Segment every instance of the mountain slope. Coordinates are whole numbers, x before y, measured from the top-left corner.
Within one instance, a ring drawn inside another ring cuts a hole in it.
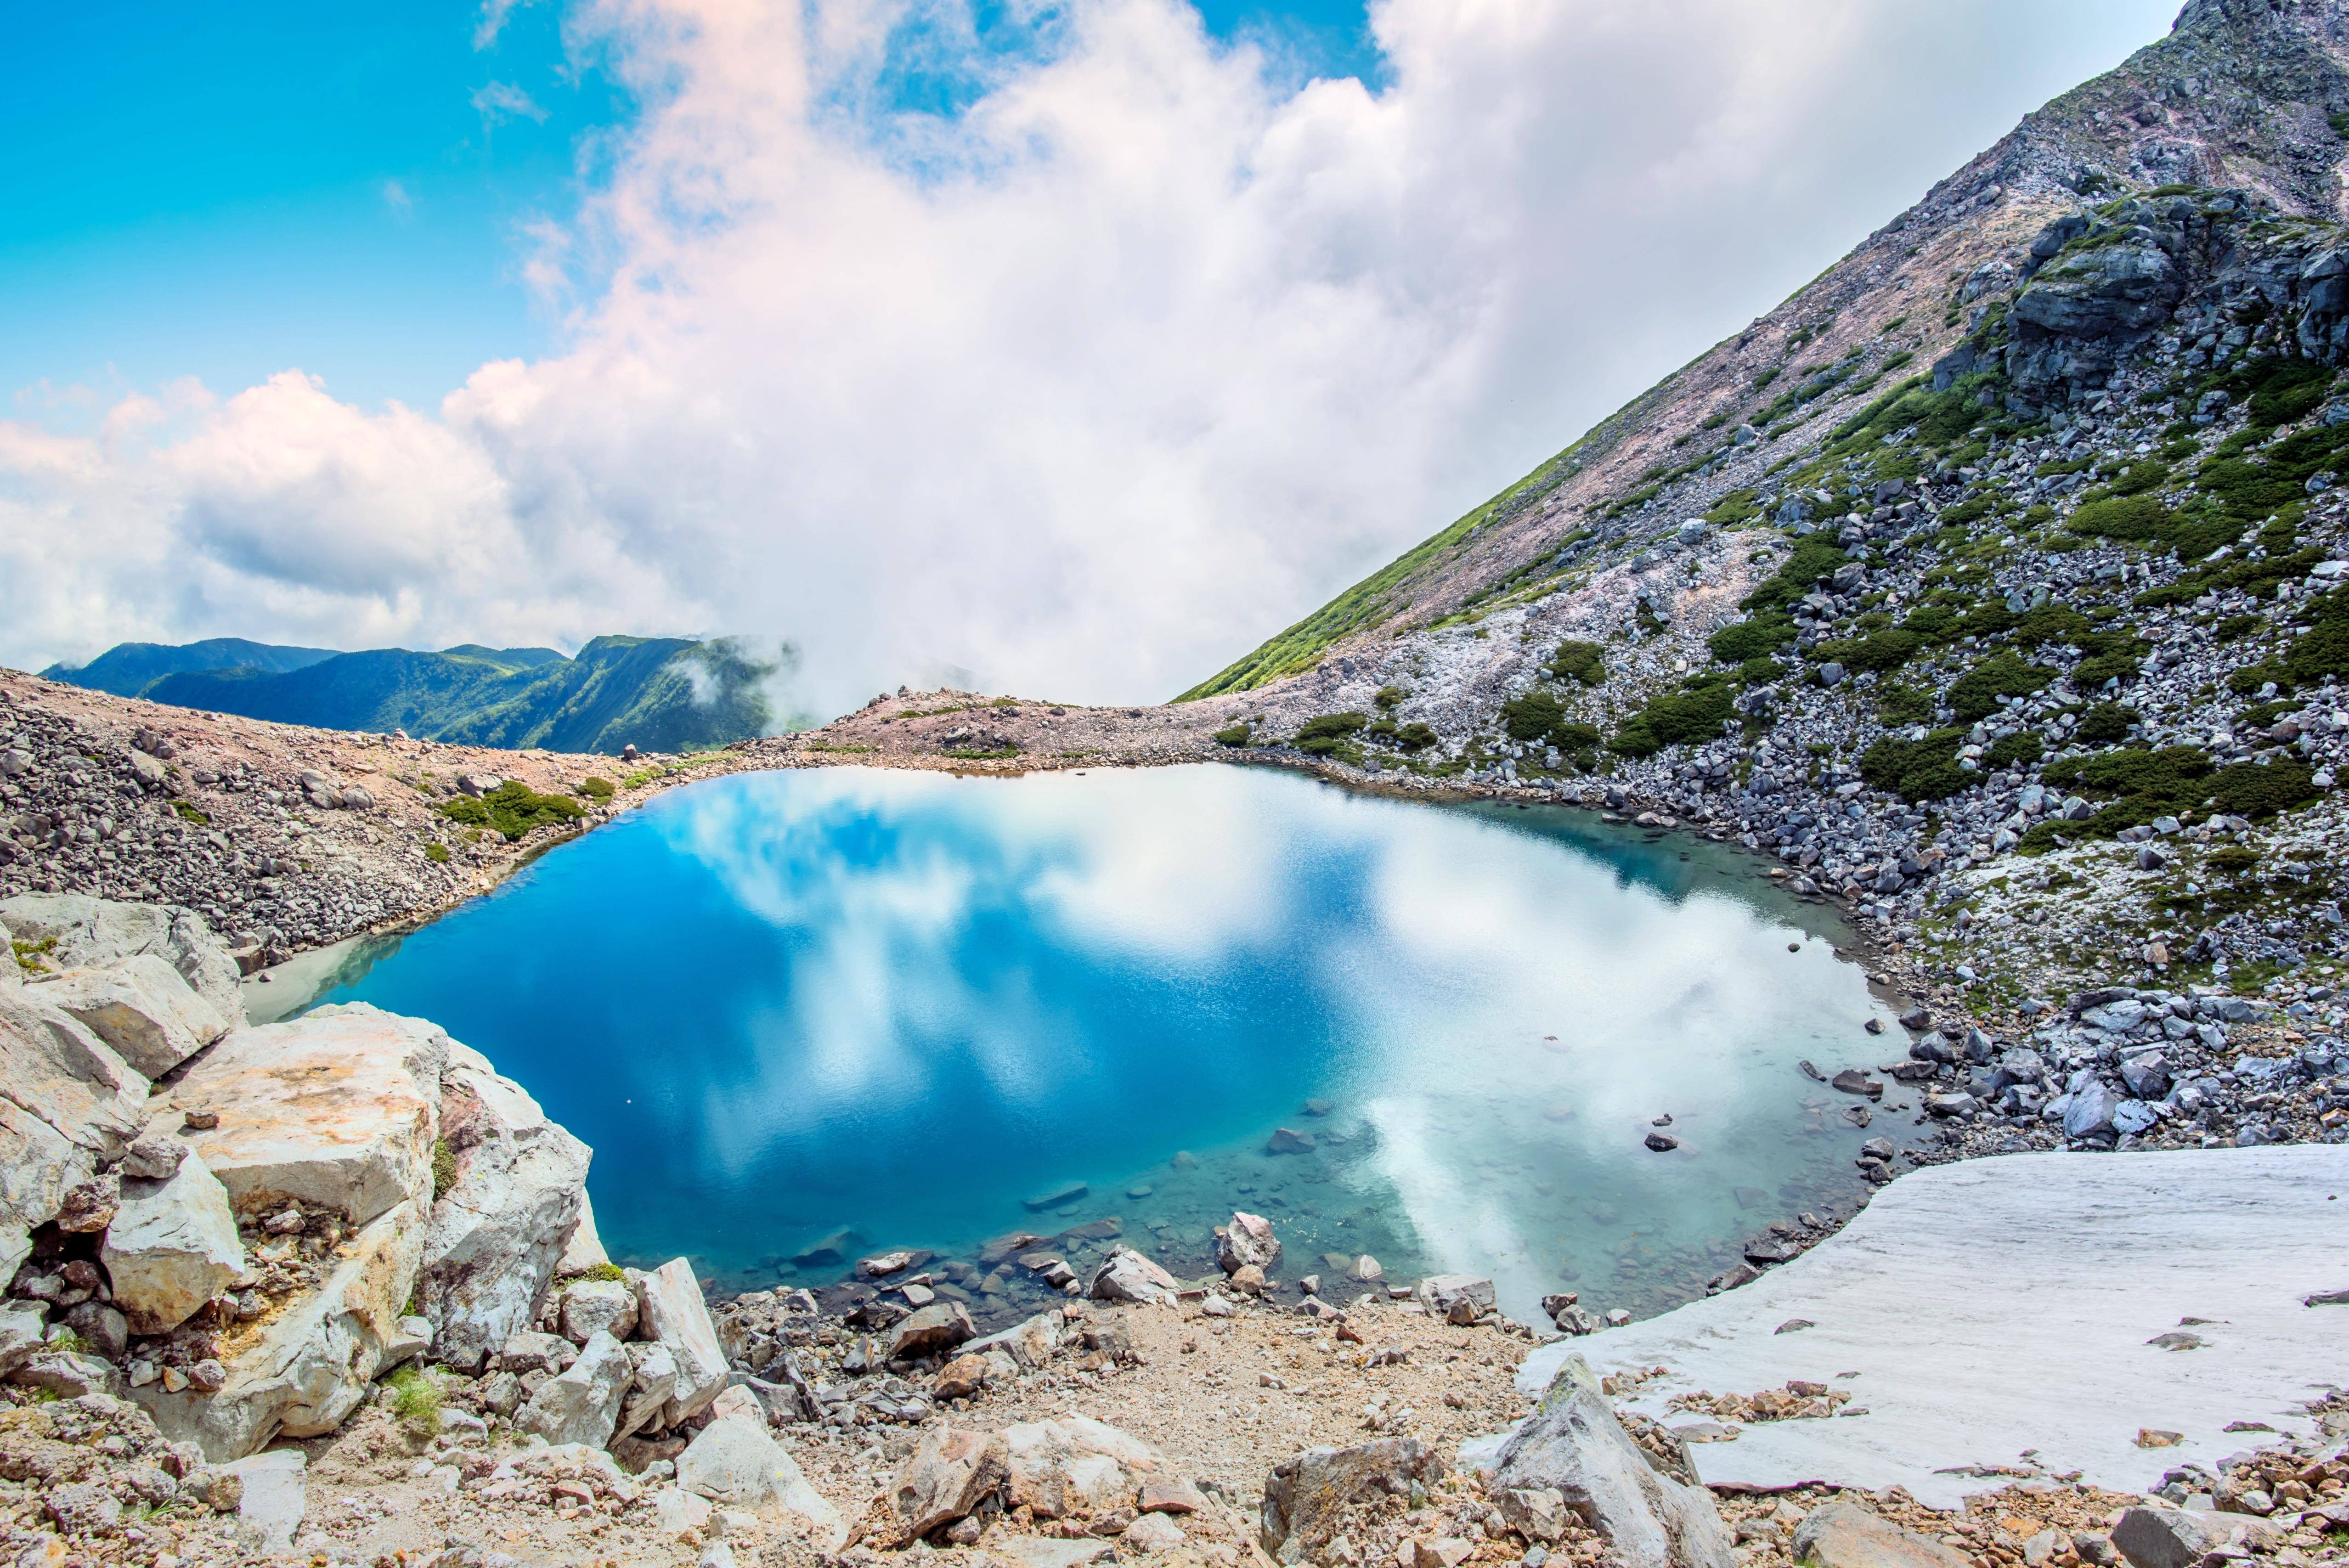
[[[513,749],[535,748],[609,754],[631,743],[645,750],[688,750],[725,744],[767,732],[773,718],[761,686],[776,668],[737,641],[603,637],[588,643],[574,659],[546,648],[494,650],[469,644],[433,653],[390,649],[329,655],[279,673],[246,665],[166,673],[145,681],[134,695],[178,707],[333,729],[382,732],[402,729],[418,738]],[[115,659],[116,649],[86,668],[128,671],[137,661]],[[83,671],[64,671],[48,677],[91,686]],[[185,650],[161,649],[166,659]]]
[[[2067,1035],[2049,1060],[2075,1080],[2058,1097],[2030,1079],[1956,1073],[1939,1109],[1978,1140],[2170,1140],[2264,1134],[2205,1116],[2210,1097],[2163,1091],[2224,1067],[2184,983],[2262,988],[2331,1029],[2344,1023],[2329,979],[2349,952],[2349,879],[2336,851],[2349,820],[2336,781],[2349,758],[2349,244],[2339,173],[2349,142],[2349,7],[2341,0],[2195,0],[2168,37],[2044,108],[1786,303],[1651,390],[1530,478],[1189,694],[1237,755],[1294,759],[1409,789],[1464,786],[1649,810],[1772,857],[1798,892],[1842,900],[1872,937],[2017,1039],[2066,991],[2130,986],[2170,1011],[2167,1075],[2116,1076],[2118,1059]],[[2069,1111],[2091,1078],[2122,1123]]]
[[[254,643],[239,638],[215,638],[177,646],[141,642],[119,645],[79,667],[54,665],[40,673],[44,678],[128,696],[138,696],[162,676],[181,673],[240,669],[272,675],[287,673],[334,656],[336,651]]]
[[[2349,42],[2339,0],[2193,0],[2168,37],[2041,108],[1785,303],[1635,399],[1518,483],[1176,699],[1188,700],[1244,691],[1309,669],[1331,650],[1350,651],[1505,598],[1516,602],[1557,585],[1566,566],[1639,533],[1687,491],[1732,488],[1708,484],[1758,453],[1773,459],[1822,434],[1829,412],[1847,413],[1887,377],[1948,352],[1973,330],[1967,310],[1995,278],[1974,279],[1977,268],[2009,263],[2050,218],[2088,201],[2181,181],[2243,191],[2289,215],[2342,217],[2341,159],[2349,150]],[[1738,445],[1738,428],[1751,423],[1764,438],[1749,450]]]

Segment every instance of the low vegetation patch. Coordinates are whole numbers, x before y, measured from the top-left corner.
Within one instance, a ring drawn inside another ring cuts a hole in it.
[[[440,803],[436,809],[446,820],[467,826],[484,827],[499,832],[509,843],[519,840],[538,827],[564,825],[577,820],[585,811],[571,796],[539,794],[519,780],[512,780],[479,798],[461,796]]]
[[[1620,727],[1609,748],[1619,755],[1636,758],[1649,757],[1671,745],[1695,743],[1719,737],[1723,724],[1734,717],[1731,689],[1726,684],[1715,684],[1656,697]]]

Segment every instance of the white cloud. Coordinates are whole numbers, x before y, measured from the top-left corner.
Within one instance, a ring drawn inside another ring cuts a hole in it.
[[[471,94],[471,103],[487,125],[493,127],[508,119],[525,118],[541,122],[545,120],[548,111],[535,102],[524,89],[514,84],[492,80]]]
[[[1506,481],[1671,366],[1767,306],[2047,96],[2159,32],[2164,5],[2142,0],[1930,8],[1872,0],[1382,0],[1373,18],[1393,79],[1377,97],[1349,78],[1291,88],[1252,49],[1219,50],[1176,0],[1088,0],[1037,15],[1022,53],[984,57],[954,0],[602,0],[570,19],[574,36],[602,45],[647,107],[621,140],[611,182],[573,222],[534,233],[530,286],[575,304],[565,352],[540,362],[485,364],[433,414],[343,406],[298,371],[57,464],[36,429],[0,442],[0,539],[26,610],[0,630],[0,658],[85,655],[120,637],[233,634],[326,643],[553,640],[694,626],[794,638],[817,701],[837,707],[944,662],[983,671],[995,686],[1081,700],[1160,697],[1198,677]],[[985,88],[957,120],[887,114],[894,60],[913,53]]]
[[[381,184],[381,195],[386,206],[397,216],[405,218],[412,215],[414,205],[412,197],[399,179],[388,179]]]

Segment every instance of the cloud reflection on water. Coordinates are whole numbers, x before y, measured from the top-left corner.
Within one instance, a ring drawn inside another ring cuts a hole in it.
[[[1788,954],[1784,925],[1718,893],[1671,899],[1558,842],[1465,814],[1353,797],[1261,773],[1192,769],[990,781],[846,769],[744,779],[681,791],[652,810],[662,835],[778,934],[785,961],[733,1023],[752,1047],[743,1073],[710,1087],[694,1111],[706,1160],[736,1178],[797,1140],[839,1141],[844,1124],[885,1140],[907,1124],[903,1109],[940,1094],[979,1097],[957,1109],[967,1159],[985,1161],[989,1140],[1070,1136],[1072,1119],[1105,1113],[1133,1119],[1130,1171],[1233,1119],[1231,1096],[1252,1100],[1239,1120],[1269,1120],[1294,1110],[1253,1067],[1294,1051],[1249,1039],[1268,1028],[1328,1043],[1313,1076],[1378,1135],[1375,1182],[1391,1185],[1433,1253],[1458,1267],[1506,1265],[1511,1297],[1546,1289],[1576,1206],[1598,1192],[1624,1194],[1648,1222],[1708,1236],[1734,1222],[1733,1160],[1771,1161],[1739,1122],[1795,1110],[1787,1042],[1815,1037],[1825,1015],[1865,1015],[1858,978],[1815,944]],[[1150,1016],[1103,1016],[1065,984],[1070,968],[1143,972]],[[1668,1164],[1639,1145],[1649,1119],[1668,1110],[1690,1153]],[[1120,1057],[1154,1049],[1174,1057],[1141,1065]]]

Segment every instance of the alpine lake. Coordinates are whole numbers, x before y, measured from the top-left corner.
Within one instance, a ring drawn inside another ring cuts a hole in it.
[[[1641,829],[1575,808],[1427,804],[1358,794],[1273,769],[1206,766],[987,778],[851,768],[738,774],[678,788],[541,857],[497,889],[409,935],[356,945],[316,971],[298,1006],[357,1001],[432,1019],[486,1055],[595,1151],[589,1185],[603,1240],[616,1260],[650,1267],[681,1253],[726,1292],[795,1286],[847,1294],[855,1259],[889,1248],[926,1250],[922,1270],[994,1327],[1056,1298],[1019,1253],[1047,1250],[1084,1275],[1116,1244],[1137,1247],[1184,1280],[1213,1273],[1213,1232],[1236,1208],[1268,1216],[1286,1248],[1276,1278],[1340,1274],[1366,1253],[1398,1284],[1440,1271],[1491,1275],[1505,1311],[1531,1322],[1551,1292],[1643,1316],[1699,1295],[1769,1222],[1859,1203],[1857,1101],[1809,1077],[1878,1059],[1863,1021],[1889,1015],[1833,944],[1847,934],[1832,910],[1777,889],[1754,857],[1691,834]],[[1645,1138],[1664,1116],[1678,1148],[1653,1152]]]

